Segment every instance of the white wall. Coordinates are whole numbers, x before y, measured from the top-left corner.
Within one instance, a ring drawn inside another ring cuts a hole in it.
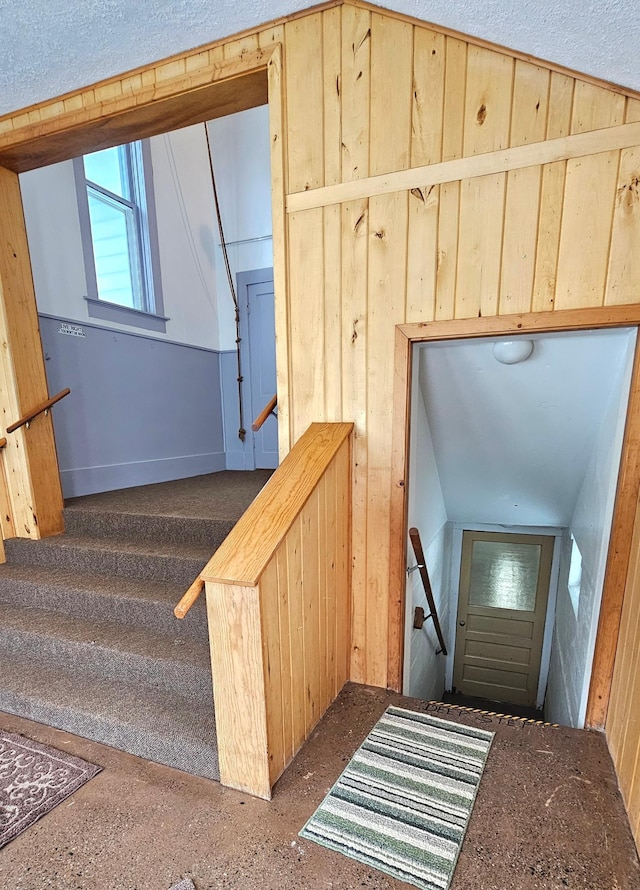
[[[425,554],[425,558],[440,622],[445,636],[448,625],[451,532],[447,517],[426,410],[417,374],[412,389],[408,520],[408,527],[416,526],[419,530]],[[416,606],[421,606],[428,615],[429,609],[419,572],[415,571],[407,578],[406,603],[404,677],[403,688],[404,694],[424,699],[439,699],[444,689],[445,655],[435,655],[439,645],[432,620],[427,620],[422,629],[413,629],[413,615]],[[416,563],[411,546],[408,541],[408,561],[411,566]]]
[[[206,348],[219,349],[215,272],[214,241],[217,232],[204,126],[198,125],[151,139],[164,313],[169,319],[165,334],[146,332],[151,336]],[[87,293],[73,166],[70,161],[21,174],[20,180],[33,273],[39,312],[80,322],[89,322],[88,306],[84,297]],[[134,332],[136,326],[100,321],[100,326]]]
[[[592,663],[606,563],[625,420],[635,341],[635,332],[628,334],[627,347],[620,357],[616,377],[570,524],[569,532],[563,540],[553,645],[545,711],[548,721],[578,727],[584,726]],[[582,555],[582,574],[577,614],[572,603],[568,588],[569,565],[571,560],[571,536],[572,534]]]
[[[273,266],[269,120],[268,105],[213,120],[207,124],[225,238],[235,286],[238,272],[267,268]],[[216,287],[219,297],[219,341],[221,350],[235,349],[235,334],[234,311],[220,245],[220,238],[216,227],[215,244]]]

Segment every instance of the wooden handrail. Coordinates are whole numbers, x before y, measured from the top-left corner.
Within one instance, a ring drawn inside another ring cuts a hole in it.
[[[204,582],[199,575],[190,586],[178,603],[174,609],[174,615],[179,619],[184,619],[190,609],[194,604],[204,588]]]
[[[66,396],[71,392],[70,388],[66,388],[38,405],[18,420],[6,428],[7,435],[14,432],[21,427],[26,425],[28,427],[32,420],[42,412],[46,412],[56,403]]]
[[[262,426],[271,414],[277,417],[275,413],[275,409],[277,405],[277,394],[275,394],[269,402],[265,406],[256,418],[252,424],[252,431],[257,432]]]
[[[0,449],[6,447],[7,443],[7,441],[6,437],[2,437],[1,439],[0,437]]]
[[[443,636],[438,616],[432,589],[427,569],[419,532],[417,528],[413,527],[409,529],[409,535],[417,562],[417,566],[413,567],[419,569],[420,575],[424,588],[430,612],[427,618],[432,618],[441,649],[436,654],[442,653],[447,656],[447,650]]]

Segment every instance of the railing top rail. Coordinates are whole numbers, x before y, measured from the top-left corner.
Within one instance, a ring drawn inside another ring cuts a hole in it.
[[[270,415],[275,415],[275,409],[277,405],[277,393],[272,398],[265,406],[252,423],[252,431],[256,432],[259,431]]]
[[[409,534],[417,562],[417,567],[420,573],[429,607],[430,613],[429,617],[433,619],[435,629],[441,649],[442,654],[447,655],[447,650],[439,620],[428,573],[424,554],[419,532],[417,528],[413,527],[409,529]]]
[[[39,404],[20,418],[19,420],[8,426],[6,430],[7,434],[11,434],[21,427],[28,424],[40,414],[47,411],[57,402],[71,393],[70,388],[65,388],[53,396]]]
[[[313,423],[296,444],[205,567],[200,576],[205,581],[251,586],[256,585],[275,551],[293,524],[327,468],[353,429],[353,423]]]

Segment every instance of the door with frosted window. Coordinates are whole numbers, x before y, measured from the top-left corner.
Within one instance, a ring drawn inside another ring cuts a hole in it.
[[[554,537],[550,536],[464,531],[463,538],[454,666],[454,685],[457,692],[502,702],[535,706],[537,692],[554,542]]]

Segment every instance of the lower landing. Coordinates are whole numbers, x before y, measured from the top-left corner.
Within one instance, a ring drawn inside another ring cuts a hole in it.
[[[446,704],[419,702],[383,690],[348,684],[277,785],[270,803],[25,720],[0,713],[0,727],[36,738],[105,767],[103,772],[1,852],[0,886],[31,890],[51,885],[58,890],[166,890],[183,878],[190,877],[197,890],[313,890],[396,890],[409,886],[297,836],[385,708],[391,704],[432,713],[442,718],[490,729],[496,733],[450,890],[636,890],[640,885],[640,866],[604,737],[597,733],[530,724],[523,720],[469,712]]]

